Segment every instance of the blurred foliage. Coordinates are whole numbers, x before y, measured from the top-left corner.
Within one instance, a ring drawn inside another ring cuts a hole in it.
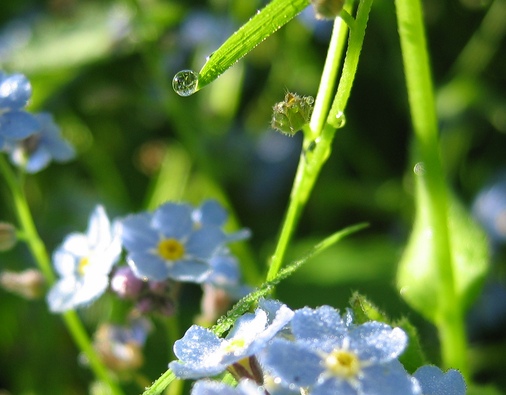
[[[315,95],[332,24],[315,20],[310,9],[273,35],[216,81],[192,97],[180,98],[171,89],[172,76],[181,69],[200,70],[206,58],[265,2],[230,0],[99,0],[22,0],[0,2],[0,69],[25,73],[32,82],[34,94],[30,109],[50,111],[80,155],[74,163],[54,166],[27,180],[27,193],[41,234],[51,252],[68,232],[85,230],[88,214],[97,202],[103,203],[112,216],[125,215],[173,198],[198,203],[205,197],[217,197],[231,206],[237,223],[254,231],[251,241],[237,248],[242,261],[256,263],[244,274],[251,284],[258,284],[277,237],[300,151],[300,138],[280,135],[269,129],[272,106],[283,98],[287,89],[302,95]],[[371,227],[326,250],[281,284],[276,295],[292,307],[327,304],[343,309],[356,289],[395,320],[406,314],[419,328],[421,342],[428,359],[438,363],[435,330],[408,309],[397,294],[394,282],[395,272],[413,220],[413,176],[410,158],[410,124],[393,2],[376,0],[371,14],[357,76],[346,116],[347,124],[338,133],[333,150],[303,216],[288,260],[297,259],[325,236],[351,224],[366,221]],[[479,192],[506,164],[504,149],[506,142],[506,43],[504,39],[506,8],[505,0],[425,0],[424,5],[440,119],[443,161],[454,193],[468,209]],[[91,375],[76,358],[76,351],[61,322],[48,313],[45,301],[26,301],[0,290],[0,388],[15,394],[85,394]],[[506,303],[482,298],[468,317],[475,381],[506,389],[504,376],[506,336]],[[171,353],[163,328],[155,322],[156,329],[147,341],[144,373],[151,381],[166,369]],[[114,317],[118,307],[107,297],[81,313],[91,333],[99,317]],[[33,265],[27,250],[21,245],[0,256],[1,269],[21,270]],[[181,331],[188,326],[199,309],[199,287],[187,286],[182,303]],[[489,284],[504,288],[506,261],[504,245],[495,244]],[[0,219],[14,221],[8,191],[2,186],[0,193]],[[139,393],[139,387],[133,381],[126,393]],[[494,320],[483,320],[484,305],[488,311]]]

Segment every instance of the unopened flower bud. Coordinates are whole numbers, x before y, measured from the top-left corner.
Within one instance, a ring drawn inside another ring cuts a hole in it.
[[[286,134],[293,135],[309,122],[313,108],[314,99],[310,96],[304,96],[302,97],[296,94],[288,92],[285,96],[285,101],[274,104],[271,125],[272,128]]]
[[[0,274],[0,285],[5,289],[11,292],[19,295],[27,299],[36,299],[42,295],[44,288],[44,276],[37,270],[33,269],[29,269],[18,273],[18,272],[5,271]]]
[[[14,247],[17,241],[16,229],[11,223],[0,222],[0,251],[5,251],[9,250]]]
[[[133,272],[129,266],[124,266],[117,269],[113,276],[111,280],[111,288],[116,294],[122,298],[129,299],[134,299],[138,297],[144,285],[143,281],[135,276]]]

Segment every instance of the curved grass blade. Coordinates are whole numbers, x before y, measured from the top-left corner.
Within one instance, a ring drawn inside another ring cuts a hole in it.
[[[231,36],[227,40],[219,49],[215,51],[200,71],[198,77],[197,91],[213,81],[265,39],[291,20],[305,8],[311,2],[308,0],[273,0],[247,22]]]
[[[350,226],[339,231],[326,238],[316,245],[305,255],[300,259],[294,261],[279,271],[275,278],[262,284],[259,288],[247,295],[236,303],[225,316],[221,317],[215,325],[211,329],[216,335],[220,336],[228,330],[235,322],[238,318],[246,312],[262,297],[267,296],[272,293],[276,285],[286,278],[293,274],[296,270],[311,258],[327,249],[329,247],[346,237],[367,227],[368,223],[360,223],[355,225]]]

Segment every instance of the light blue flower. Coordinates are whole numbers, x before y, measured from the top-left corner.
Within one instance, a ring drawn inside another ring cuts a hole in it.
[[[279,384],[288,388],[309,388],[312,395],[384,395],[421,395],[418,383],[410,377],[396,358],[402,353],[407,343],[407,336],[402,330],[377,322],[368,322],[359,326],[351,325],[349,312],[343,319],[337,311],[327,306],[314,310],[307,308],[296,311],[290,325],[294,341],[280,338],[274,339],[262,355],[260,359],[268,373],[277,379]]]
[[[158,208],[154,213],[144,213],[128,216],[122,222],[122,242],[128,253],[128,262],[137,277],[158,281],[162,281],[168,278],[180,281],[200,283],[206,279],[211,270],[209,261],[222,246],[225,241],[225,236],[219,227],[204,224],[196,229],[192,216],[193,208],[188,204],[166,203]]]
[[[4,149],[6,141],[22,139],[27,137],[35,132],[40,125],[33,115],[23,110],[31,96],[31,85],[24,75],[20,74],[13,74],[9,75],[0,71],[0,149]]]
[[[111,225],[103,207],[97,205],[90,218],[87,234],[73,233],[66,237],[63,243],[53,254],[53,261],[56,271],[61,277],[51,289],[47,296],[47,301],[52,312],[61,312],[88,304],[103,294],[109,283],[109,274],[114,264],[117,260],[121,252],[121,245],[117,227]]]
[[[437,367],[432,365],[421,366],[413,375],[417,379],[422,389],[423,395],[465,395],[466,391],[466,387],[465,382],[461,374],[456,370],[450,369],[445,373]]]
[[[35,117],[39,123],[40,127],[36,132],[23,140],[7,141],[5,150],[10,153],[10,158],[12,162],[22,168],[29,173],[35,173],[47,167],[51,160],[59,162],[64,162],[71,159],[75,156],[75,152],[72,146],[62,138],[58,126],[55,124],[51,115],[47,113],[35,114]]]
[[[240,317],[236,322],[225,339],[220,338],[208,329],[195,325],[189,328],[182,339],[175,342],[174,351],[179,360],[171,362],[169,366],[177,377],[184,379],[199,378],[216,375],[224,371],[233,364],[243,361],[256,354],[265,347],[270,340],[289,322],[294,313],[285,305],[279,304],[279,308],[270,318],[261,303],[254,313],[248,313]]]

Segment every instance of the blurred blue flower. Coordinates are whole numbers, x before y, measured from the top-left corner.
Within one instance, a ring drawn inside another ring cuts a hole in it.
[[[421,394],[417,382],[410,377],[397,359],[407,345],[407,336],[402,330],[377,322],[368,322],[359,326],[351,325],[349,312],[342,318],[337,311],[327,306],[314,310],[307,308],[296,311],[290,325],[295,341],[279,338],[274,339],[262,355],[261,359],[267,372],[277,379],[278,383],[287,388],[309,388],[312,395],[328,395],[332,394],[353,395],[379,394],[378,389],[384,394],[395,395]]]
[[[24,75],[20,74],[13,74],[9,75],[0,71],[0,149],[4,149],[6,141],[11,140],[24,139],[38,130],[39,124],[33,115],[23,110],[27,103],[31,95],[31,85]]]
[[[109,274],[114,264],[117,260],[121,252],[121,245],[117,226],[112,227],[103,206],[97,206],[90,217],[88,229],[86,234],[74,233],[66,237],[63,243],[55,252],[53,256],[53,261],[56,271],[61,277],[51,289],[47,296],[49,307],[52,312],[61,312],[87,304],[94,300],[104,293],[109,283]]]
[[[213,376],[222,372],[231,365],[246,360],[257,353],[266,346],[269,341],[289,322],[293,315],[292,311],[285,305],[280,304],[274,316],[268,317],[268,313],[262,309],[261,302],[254,313],[248,313],[240,317],[236,322],[225,339],[220,338],[208,329],[195,325],[189,328],[182,339],[175,342],[173,350],[180,361],[172,361],[169,366],[178,378],[186,379]]]
[[[128,253],[128,262],[135,274],[140,278],[161,281],[170,278],[180,281],[200,283],[206,279],[210,272],[211,268],[209,261],[212,257],[222,246],[226,237],[219,227],[204,224],[197,229],[192,218],[193,208],[188,204],[166,203],[158,208],[154,213],[144,213],[127,216],[122,222],[122,242]]]
[[[422,389],[423,395],[466,395],[466,386],[462,375],[456,370],[450,369],[445,373],[437,367],[432,365],[427,365],[419,368],[414,374],[414,376],[418,381]]]
[[[130,372],[139,368],[143,363],[143,359],[142,348],[148,335],[152,328],[150,322],[142,318],[135,318],[130,321],[127,326],[122,326],[104,323],[100,325],[94,336],[93,345],[99,356],[109,369],[117,373]]]
[[[29,173],[35,173],[47,167],[51,160],[59,162],[64,162],[71,159],[75,156],[75,152],[72,146],[62,138],[58,126],[55,124],[51,115],[47,113],[35,114],[35,117],[39,123],[40,127],[35,133],[26,138],[21,140],[9,141],[6,144],[5,150],[10,153],[10,158],[13,163],[23,168]]]
[[[493,182],[483,188],[476,197],[472,207],[473,214],[478,221],[483,227],[493,243],[502,243],[506,241],[506,174],[502,171]]]

